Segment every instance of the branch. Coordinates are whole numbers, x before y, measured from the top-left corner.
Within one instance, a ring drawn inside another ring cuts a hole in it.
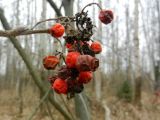
[[[97,3],[89,3],[91,4],[87,4],[82,10],[81,13],[88,7],[92,5],[97,5],[98,6],[100,10],[102,10],[101,6]]]
[[[54,21],[61,22],[63,25],[65,22],[66,21],[70,20],[70,22],[74,22],[75,21],[75,17],[72,17],[66,16],[64,17],[52,18],[43,20],[36,23],[31,29],[32,30],[40,24],[44,22],[50,21]],[[62,22],[62,21],[63,21],[63,22]]]
[[[4,30],[0,30],[0,37],[6,37],[15,36],[13,37],[24,35],[37,34],[49,33],[49,29],[35,30],[31,30],[24,28],[17,28],[17,29],[2,31]]]
[[[59,8],[59,10],[60,12],[63,6],[63,0],[62,1],[62,2]]]
[[[51,0],[47,0],[48,2],[55,11],[57,15],[58,16],[62,16],[62,15],[55,3]]]
[[[29,29],[25,27],[21,27],[14,29],[10,30],[12,29],[9,28],[5,30],[6,31],[0,30],[0,37],[8,37],[12,36],[14,37],[24,35],[37,34],[41,34],[48,33],[49,35],[49,29],[46,29],[34,30],[35,26],[36,27],[40,24],[44,22],[56,20],[60,22],[62,24],[67,24],[69,22],[73,22],[75,21],[75,17],[71,17],[67,16],[68,17],[64,17],[52,18],[48,19],[37,22],[31,29]],[[6,21],[1,20],[4,22]]]
[[[19,54],[22,58],[26,66],[29,71],[29,72],[33,79],[36,84],[41,91],[45,94],[47,92],[48,88],[46,87],[41,79],[39,74],[32,63],[32,61],[29,54],[25,51],[24,50],[16,38],[12,36],[9,36],[9,39],[14,46],[18,52]],[[49,100],[54,107],[66,118],[64,119],[71,120],[72,120],[71,116],[67,113],[69,112],[65,112],[67,111],[63,109],[63,106],[59,105],[59,104],[54,98],[52,94],[49,94]],[[12,28],[9,25],[9,24],[5,16],[4,17],[4,13],[2,9],[0,7],[0,19],[5,30],[9,30]]]
[[[75,119],[75,117],[72,113],[72,112],[69,108],[69,107],[65,101],[62,95],[60,95],[61,100],[63,101],[64,105],[68,111],[71,115],[72,119],[75,120],[78,118]]]
[[[45,101],[48,96],[48,95],[51,90],[52,89],[49,89],[42,98],[39,103],[35,108],[29,117],[28,120],[32,120],[32,119],[38,110],[41,104]]]
[[[51,120],[55,120],[52,114],[51,108],[50,107],[48,102],[47,100],[46,104],[48,115],[50,116]]]

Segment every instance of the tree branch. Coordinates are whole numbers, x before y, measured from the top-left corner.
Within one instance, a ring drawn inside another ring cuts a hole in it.
[[[47,0],[48,2],[55,11],[57,15],[58,16],[62,16],[62,15],[55,3],[51,0]]]
[[[40,107],[41,104],[45,101],[48,96],[48,95],[51,90],[52,89],[49,89],[42,98],[39,103],[34,109],[33,112],[32,112],[27,120],[32,120],[34,116]]]
[[[37,34],[49,33],[49,29],[36,30],[32,30],[20,28],[17,28],[17,29],[2,31],[4,30],[0,30],[0,37],[6,37],[15,36],[13,37],[24,35]]]
[[[47,91],[49,86],[48,87],[45,85],[44,84],[40,77],[40,75],[37,71],[32,63],[32,61],[29,54],[25,51],[24,50],[16,38],[12,36],[10,36],[8,37],[11,42],[14,46],[18,52],[19,54],[22,58],[26,66],[29,71],[29,72],[32,77],[34,81],[38,87],[43,93],[44,95]],[[49,100],[54,107],[66,118],[64,119],[71,120],[72,120],[71,116],[69,115],[67,111],[62,108],[64,107],[59,104],[58,103],[54,98],[52,94],[49,94]],[[9,24],[5,16],[4,15],[3,9],[0,8],[0,19],[5,30],[9,30],[12,28],[9,25]]]

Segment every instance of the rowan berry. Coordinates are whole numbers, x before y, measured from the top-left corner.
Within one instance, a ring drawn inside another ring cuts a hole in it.
[[[101,10],[99,14],[99,18],[102,23],[107,24],[111,23],[111,22],[113,19],[114,18],[113,13],[111,10]]]
[[[88,71],[84,72],[80,72],[78,80],[78,82],[83,84],[84,83],[85,84],[91,81],[92,77],[92,72]]]
[[[59,63],[59,59],[55,56],[48,56],[44,58],[43,61],[44,68],[49,69],[47,70],[53,69],[51,70],[55,69],[56,65]]]
[[[90,47],[92,51],[96,54],[100,53],[102,51],[102,47],[100,43],[97,41],[94,42],[93,41]]]
[[[76,62],[79,55],[80,57],[80,53],[78,52],[69,52],[66,57],[66,64],[68,68],[75,68],[76,64]]]
[[[53,37],[57,38],[62,36],[63,35],[65,30],[64,26],[59,23],[57,23],[53,25],[50,29],[50,33]]]
[[[67,94],[68,86],[66,81],[59,78],[57,78],[52,85],[52,87],[57,93],[62,94],[60,93],[64,94]]]

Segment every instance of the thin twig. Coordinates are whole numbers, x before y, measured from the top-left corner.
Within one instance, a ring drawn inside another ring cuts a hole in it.
[[[64,105],[70,114],[73,120],[76,120],[73,114],[72,113],[72,112],[69,108],[69,107],[66,103],[62,95],[60,95],[60,97],[62,100],[64,104]]]
[[[47,100],[46,104],[48,113],[51,118],[51,120],[54,120],[54,117],[52,116],[52,112],[48,102]]]
[[[49,89],[42,98],[39,103],[35,108],[32,113],[27,120],[32,120],[32,119],[40,107],[40,106],[45,100],[48,96],[49,93],[51,89]]]
[[[57,37],[56,39],[60,44],[61,48],[63,48],[63,46],[61,42]]]
[[[92,3],[88,4],[82,9],[81,14],[85,9],[86,8],[92,5],[97,5],[98,6],[100,10],[102,10],[101,6],[97,3]]]
[[[58,20],[58,18],[52,18],[48,19],[40,21],[34,25],[31,29],[32,30],[37,26],[42,23],[45,22],[49,21]]]
[[[53,21],[58,20],[56,21],[60,20],[60,21],[64,19],[70,19],[71,21],[72,22],[73,22],[75,17],[64,16],[64,17],[53,18],[47,19],[40,21],[34,25],[31,29],[32,30],[37,26],[42,23],[45,22],[49,21]]]

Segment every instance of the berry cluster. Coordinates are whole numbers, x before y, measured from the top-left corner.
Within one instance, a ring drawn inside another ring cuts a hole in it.
[[[100,43],[98,41],[94,41],[90,39],[93,34],[92,30],[94,26],[92,23],[90,16],[89,18],[87,12],[82,11],[82,12],[76,14],[74,20],[77,29],[71,28],[70,24],[68,23],[64,24],[60,23],[57,23],[50,28],[49,32],[53,37],[58,38],[63,36],[64,31],[66,35],[63,37],[65,41],[65,48],[66,46],[68,52],[67,53],[66,57],[64,59],[65,65],[61,65],[58,69],[56,75],[50,78],[49,79],[53,89],[58,93],[61,94],[67,94],[68,99],[72,97],[76,94],[74,93],[79,93],[83,91],[84,87],[84,83],[85,84],[89,83],[92,79],[93,77],[93,73],[99,66],[99,60],[94,56],[102,51],[102,47]],[[59,62],[61,57],[55,56],[48,56],[43,59],[43,64],[46,69],[50,70],[54,70]],[[100,21],[105,24],[106,24],[110,23],[113,19],[113,15],[112,11],[108,10],[101,10],[99,16]],[[73,32],[68,32],[68,25],[71,30],[69,30]],[[64,53],[61,53],[63,56],[64,58]],[[65,20],[68,21],[70,20]]]

